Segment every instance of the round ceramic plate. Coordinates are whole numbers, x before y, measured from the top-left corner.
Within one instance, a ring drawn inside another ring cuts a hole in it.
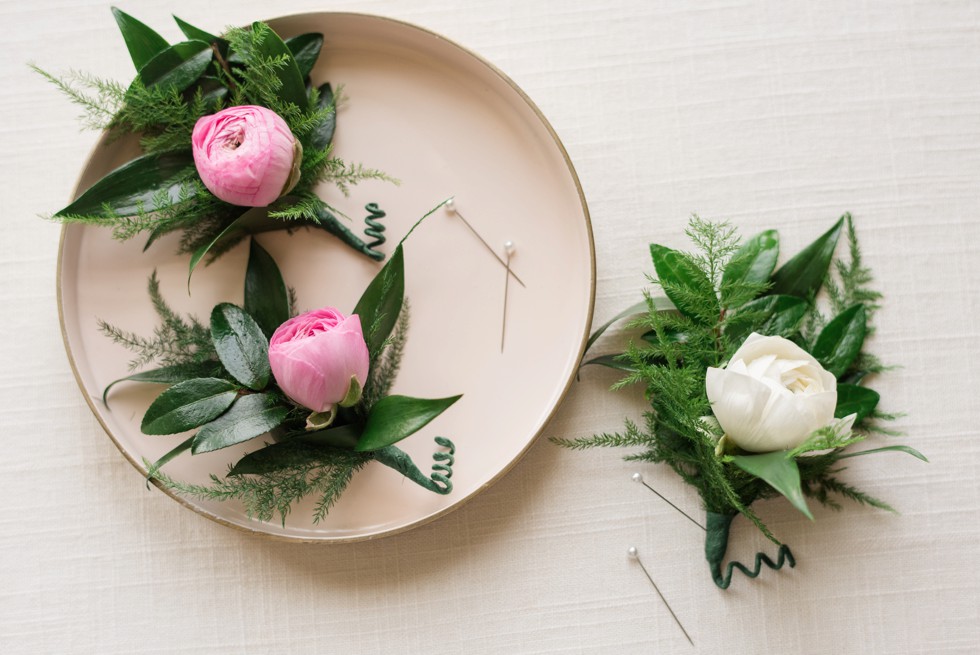
[[[506,270],[457,217],[439,209],[405,241],[406,293],[413,309],[409,338],[394,392],[421,397],[464,396],[428,426],[399,444],[424,471],[431,467],[435,435],[448,437],[457,444],[452,493],[444,497],[424,490],[388,468],[373,463],[359,472],[326,519],[315,525],[310,518],[314,500],[295,506],[286,523],[251,520],[239,504],[176,499],[196,512],[229,526],[295,540],[349,541],[391,534],[429,521],[462,504],[507,472],[542,431],[571,384],[590,325],[594,296],[594,253],[587,207],[571,162],[550,125],[526,95],[507,77],[479,57],[433,33],[397,21],[365,15],[317,13],[269,21],[284,38],[304,32],[323,32],[326,44],[312,76],[316,83],[330,81],[347,99],[339,111],[334,153],[345,160],[378,168],[401,180],[399,186],[375,181],[355,186],[347,199],[331,186],[318,190],[323,198],[357,220],[367,202],[378,202],[385,211],[388,242],[380,248],[388,253],[418,218],[449,196],[476,231],[501,255],[505,241],[514,241],[513,270],[526,285],[509,284],[505,326],[503,317]],[[63,231],[59,266],[59,298],[66,346],[81,387],[99,421],[127,459],[140,470],[186,437],[142,435],[139,418],[162,387],[128,382],[115,386],[106,407],[99,398],[107,383],[127,374],[130,353],[99,333],[98,319],[138,334],[151,334],[157,321],[146,292],[148,275],[156,269],[163,295],[176,310],[206,318],[216,302],[241,302],[247,245],[240,245],[209,267],[200,267],[187,288],[188,257],[175,255],[177,237],[161,239],[143,254],[143,240],[115,242],[107,229],[69,225]],[[380,265],[356,253],[322,231],[301,230],[294,233],[272,232],[257,237],[279,264],[287,283],[296,290],[301,311],[331,305],[348,313]],[[173,479],[205,483],[209,473],[223,474],[252,444],[202,455],[177,457],[164,469]],[[96,148],[81,176],[80,191],[135,153],[119,143]]]

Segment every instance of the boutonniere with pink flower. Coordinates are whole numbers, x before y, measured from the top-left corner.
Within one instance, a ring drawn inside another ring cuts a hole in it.
[[[431,473],[425,474],[396,443],[418,432],[460,399],[459,395],[433,399],[391,394],[409,324],[408,304],[404,297],[404,253],[400,244],[349,313],[331,306],[297,314],[276,262],[252,239],[247,268],[243,306],[225,303],[215,306],[207,323],[175,313],[161,296],[155,274],[150,277],[149,293],[161,321],[153,337],[142,337],[102,322],[104,334],[137,353],[133,366],[159,365],[112,382],[102,396],[108,405],[112,388],[123,382],[155,383],[168,386],[146,409],[140,427],[149,439],[191,433],[156,462],[145,462],[149,478],[179,494],[214,500],[239,499],[250,516],[266,522],[278,514],[284,524],[293,504],[310,494],[318,497],[313,521],[322,519],[343,492],[355,472],[374,460],[439,495],[450,493],[455,450],[451,440],[436,435]],[[166,475],[165,465],[178,455],[210,452],[246,443],[253,447],[222,475],[211,475],[211,484],[189,484]]]
[[[146,248],[164,234],[180,232],[179,252],[190,254],[190,272],[205,258],[215,259],[251,233],[307,226],[325,230],[368,257],[382,261],[379,213],[369,207],[364,240],[335,216],[339,212],[315,193],[318,183],[331,182],[346,196],[350,186],[364,179],[390,179],[382,172],[340,160],[333,154],[332,143],[337,121],[337,97],[329,83],[315,84],[313,72],[323,46],[323,35],[307,32],[284,40],[261,21],[217,36],[175,18],[185,40],[171,44],[153,29],[114,7],[113,13],[138,74],[127,85],[74,72],[59,77],[34,67],[83,109],[86,126],[106,132],[108,142],[123,138],[138,141],[140,154],[100,179],[52,217],[58,221],[110,227],[116,239],[125,240],[146,233]]]
[[[632,315],[628,326],[643,331],[624,352],[598,356],[584,362],[626,372],[613,389],[640,384],[650,405],[641,422],[627,420],[625,432],[554,441],[574,449],[609,446],[642,448],[626,460],[665,464],[698,491],[705,516],[705,553],[713,580],[721,588],[729,587],[734,569],[756,578],[764,565],[774,569],[796,565],[791,550],[772,533],[751,507],[757,500],[781,496],[812,520],[808,499],[838,510],[837,496],[890,511],[891,507],[857,488],[844,471],[847,458],[898,451],[926,460],[919,452],[905,445],[868,444],[869,440],[895,434],[882,423],[895,417],[878,409],[880,396],[868,383],[887,368],[865,349],[881,295],[870,287],[871,273],[864,265],[852,219],[847,214],[811,244],[778,268],[779,236],[771,229],[742,242],[731,225],[692,218],[687,231],[697,250],[687,253],[655,244],[649,246],[656,275],[650,278],[663,292],[663,296],[644,294],[644,299],[597,329],[589,340],[590,347],[614,322]],[[779,547],[775,560],[760,552],[751,568],[733,560],[724,565],[731,521],[741,513]],[[847,255],[836,255],[840,235],[847,234]]]

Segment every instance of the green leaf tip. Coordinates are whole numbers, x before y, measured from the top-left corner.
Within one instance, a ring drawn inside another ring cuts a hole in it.
[[[772,287],[769,293],[791,295],[809,300],[816,296],[825,279],[847,216],[846,213],[826,232],[778,269],[772,276]]]
[[[356,450],[362,452],[379,450],[395,443],[413,434],[425,426],[460,399],[461,395],[438,399],[423,399],[391,394],[379,400],[372,408],[365,423],[364,429],[357,443]]]
[[[138,20],[112,5],[111,10],[125,42],[136,70],[140,70],[155,56],[170,46],[168,42],[156,32]]]
[[[734,464],[746,472],[762,479],[789,500],[791,504],[811,520],[815,520],[807,505],[802,490],[799,469],[795,460],[787,455],[784,450],[755,455],[742,455],[734,456],[730,459]]]

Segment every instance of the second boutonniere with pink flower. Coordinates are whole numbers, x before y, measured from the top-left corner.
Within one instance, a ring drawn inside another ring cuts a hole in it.
[[[160,295],[155,275],[150,278],[149,292],[161,324],[150,339],[102,323],[104,334],[137,353],[136,368],[155,361],[159,366],[112,382],[102,396],[107,403],[114,386],[124,381],[168,385],[146,410],[140,428],[149,437],[192,433],[156,462],[146,462],[148,477],[176,493],[214,500],[238,499],[253,518],[270,521],[277,513],[284,523],[293,503],[309,495],[317,496],[314,522],[321,520],[341,495],[355,472],[371,461],[380,462],[434,493],[449,494],[455,450],[452,441],[438,435],[430,473],[424,473],[396,443],[422,429],[457,401],[461,395],[432,399],[390,394],[407,336],[409,311],[404,295],[404,253],[400,244],[349,314],[330,306],[298,314],[278,268],[271,256],[253,240],[247,265],[243,306],[225,303],[215,306],[207,323],[175,314]],[[246,443],[254,446],[222,475],[211,475],[211,484],[192,484],[170,477],[165,465],[177,456],[210,452]]]
[[[893,416],[879,411],[879,394],[867,385],[874,375],[887,369],[865,348],[881,295],[870,287],[871,273],[863,264],[851,216],[846,215],[812,243],[778,268],[779,234],[770,229],[743,242],[727,223],[709,223],[694,217],[686,232],[697,248],[687,253],[652,243],[650,250],[661,297],[644,294],[646,298],[599,328],[588,342],[590,346],[617,320],[633,315],[630,325],[644,331],[624,352],[596,357],[583,363],[604,365],[626,373],[616,387],[642,384],[650,406],[639,423],[627,419],[625,432],[555,441],[571,448],[617,446],[642,448],[626,460],[665,464],[697,490],[705,515],[705,554],[714,583],[727,589],[735,569],[756,578],[763,564],[775,569],[796,564],[790,549],[771,532],[751,506],[760,499],[782,496],[811,520],[807,498],[837,509],[836,496],[891,511],[886,503],[860,490],[843,471],[847,458],[891,451],[903,451],[924,460],[920,452],[903,445],[880,445],[854,450],[872,436],[894,434],[881,425]],[[741,513],[779,547],[775,560],[759,552],[751,568],[733,560],[724,565],[731,521]],[[847,255],[838,257],[836,251],[841,234],[847,234]]]
[[[153,29],[114,7],[113,13],[138,74],[127,85],[73,72],[59,78],[35,67],[83,109],[86,126],[105,131],[109,141],[137,138],[140,154],[99,179],[70,204],[53,215],[57,221],[110,227],[115,238],[123,240],[145,234],[147,248],[166,233],[180,232],[179,252],[190,254],[190,272],[203,260],[217,258],[251,233],[302,227],[322,228],[362,254],[379,261],[385,257],[376,247],[385,241],[377,217],[385,215],[369,207],[363,238],[337,218],[338,210],[317,195],[316,186],[330,181],[346,196],[350,186],[368,178],[395,181],[379,171],[343,161],[333,153],[332,143],[337,121],[337,96],[329,83],[316,83],[314,72],[324,42],[322,34],[306,33],[284,39],[261,21],[217,36],[175,18],[185,40],[171,44]]]

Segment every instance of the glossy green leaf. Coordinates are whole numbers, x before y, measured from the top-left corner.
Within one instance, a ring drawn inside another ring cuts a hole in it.
[[[829,230],[787,262],[772,275],[773,285],[769,293],[791,295],[809,300],[816,296],[824,281],[847,215],[845,215]]]
[[[252,394],[239,397],[226,412],[214,420],[202,426],[193,440],[192,449],[193,454],[208,452],[228,447],[254,438],[266,433],[282,424],[289,414],[289,409],[280,403],[273,394]]]
[[[847,453],[839,456],[840,459],[884,452],[904,452],[913,456],[925,462],[929,461],[925,456],[918,451],[910,447],[901,445],[890,446],[867,450]]]
[[[366,343],[372,360],[379,354],[383,345],[393,330],[401,311],[404,298],[404,286],[405,282],[403,248],[399,245],[385,265],[366,288],[354,309],[353,313],[359,316]]]
[[[721,311],[711,282],[703,272],[684,254],[657,244],[650,244],[650,250],[658,279],[665,285],[663,290],[679,311],[690,318],[703,322],[714,320]],[[691,294],[703,299],[706,305],[713,303],[712,316],[698,315],[696,308],[685,295]]]
[[[228,43],[226,40],[194,26],[174,15],[173,17],[181,31],[188,39],[202,41],[211,44],[216,44],[224,57],[227,53]]]
[[[226,410],[234,401],[237,396],[236,386],[228,381],[216,378],[199,378],[178,383],[164,391],[148,408],[142,420],[141,429],[145,434],[158,435],[179,433],[202,425],[214,419]]]
[[[785,295],[767,295],[742,305],[726,325],[726,333],[734,342],[739,342],[753,332],[769,336],[779,336],[788,337],[797,331],[809,306],[807,302],[801,298]]]
[[[800,511],[813,521],[813,517],[807,505],[802,491],[800,474],[796,461],[783,451],[777,451],[758,455],[743,455],[731,457],[733,463],[746,472],[762,479],[784,496]]]
[[[249,224],[253,217],[254,209],[247,209],[243,208],[243,213],[226,227],[208,243],[200,247],[192,253],[189,261],[188,280],[188,290],[190,290],[190,282],[194,271],[199,264],[217,244],[227,239],[238,237],[249,232]]]
[[[321,122],[313,131],[310,137],[311,147],[316,150],[322,150],[328,147],[332,141],[336,126],[336,107],[334,106],[326,119]],[[334,102],[334,96],[331,85],[328,82],[318,87],[319,94],[317,105],[317,110],[332,106]]]
[[[282,40],[273,30],[263,23],[255,22],[252,26],[253,31],[262,35],[259,51],[262,55],[268,58],[282,58],[284,64],[277,69],[277,73],[282,85],[279,90],[279,96],[283,101],[292,103],[304,111],[310,109],[303,76],[292,53]]]
[[[301,77],[305,80],[310,74],[320,54],[323,43],[323,35],[318,33],[305,33],[287,39],[283,42],[292,54],[296,62]]]
[[[770,279],[778,258],[779,248],[779,235],[775,230],[767,230],[747,240],[733,256],[724,271],[720,288],[722,305],[728,308],[733,297],[739,295],[737,287],[746,284],[764,284]]]
[[[847,309],[827,324],[819,334],[813,347],[811,353],[828,371],[838,378],[843,375],[859,354],[864,342],[867,331],[866,311],[861,303]]]
[[[137,158],[110,172],[83,193],[72,203],[55,214],[56,217],[83,216],[110,218],[121,216],[134,216],[140,211],[152,212],[171,205],[179,201],[183,195],[193,193],[196,188],[196,172],[191,152],[159,155],[147,155]]]
[[[115,7],[112,7],[112,12],[128,49],[135,68],[138,71],[155,56],[169,47],[168,41],[146,25]]]
[[[203,41],[193,40],[179,43],[169,47],[155,56],[139,70],[138,79],[148,88],[157,86],[173,88],[177,91],[183,91],[197,81],[205,71],[213,58],[213,52],[210,45]]]
[[[217,377],[222,374],[223,370],[221,366],[214,362],[202,362],[173,365],[139,372],[113,381],[104,389],[102,402],[106,403],[108,394],[111,388],[117,384],[126,381],[165,384],[169,385],[197,378],[204,378]]]
[[[268,445],[244,456],[233,466],[227,475],[263,475],[298,465],[308,465],[311,459],[329,461],[332,455],[340,453],[349,456],[350,448],[339,448],[308,441],[298,437]]]
[[[147,474],[147,478],[153,478],[160,469],[167,463],[179,455],[189,450],[194,438],[193,436],[187,439],[161,457],[155,462],[148,466]]]
[[[357,451],[374,451],[395,443],[411,435],[426,425],[456,402],[461,396],[456,396],[439,399],[422,399],[396,395],[391,395],[381,399],[374,404],[368,416],[362,433],[356,447]]]
[[[357,442],[360,436],[360,430],[355,426],[351,424],[347,424],[341,426],[331,427],[327,429],[310,432],[305,432],[295,438],[307,443],[323,446],[327,446],[352,450],[356,447]]]
[[[279,268],[270,254],[252,238],[248,263],[245,277],[244,306],[245,311],[252,316],[262,329],[266,337],[270,338],[276,329],[290,317],[289,296]]]
[[[859,423],[873,412],[881,398],[878,392],[868,388],[852,384],[837,384],[837,390],[838,398],[835,413],[835,418],[843,418],[852,414],[858,415],[855,422]]]
[[[271,373],[268,356],[268,340],[255,320],[241,308],[229,303],[221,303],[213,308],[210,321],[211,334],[218,356],[227,371],[242,384],[254,390],[260,390],[267,386]]]

